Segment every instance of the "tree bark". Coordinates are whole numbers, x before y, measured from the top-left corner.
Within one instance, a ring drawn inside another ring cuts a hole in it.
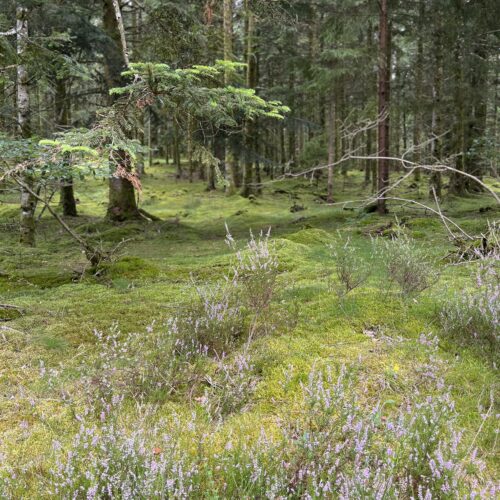
[[[419,146],[422,142],[423,128],[423,115],[422,111],[423,103],[422,95],[423,75],[423,65],[424,61],[423,48],[423,36],[425,9],[425,5],[424,0],[419,0],[419,5],[417,27],[417,55],[415,67],[415,92],[414,115],[413,140],[413,147]],[[420,163],[422,157],[420,149],[414,151],[413,159],[416,163]],[[421,177],[421,173],[420,169],[416,169],[414,175],[415,181],[419,182]]]
[[[257,77],[257,69],[255,49],[254,45],[255,23],[255,17],[249,5],[249,0],[245,0],[246,26],[246,51],[247,73],[247,88],[256,89]],[[248,119],[245,126],[245,158],[243,180],[241,195],[247,197],[255,191],[252,186],[254,178],[254,162],[252,157],[254,153],[255,145],[255,123]]]
[[[56,77],[56,93],[55,97],[56,121],[62,131],[66,130],[70,124],[70,103],[67,90],[67,85],[64,79]],[[77,213],[76,201],[74,193],[73,179],[71,173],[61,179],[60,196],[60,205],[63,212],[63,216],[76,217]],[[64,159],[68,170],[70,166],[70,156],[68,153]]]
[[[234,0],[224,0],[223,5],[223,18],[224,40],[224,60],[229,61],[233,60],[234,56],[233,51],[233,4]],[[225,170],[227,184],[226,189],[226,193],[229,195],[234,194],[237,187],[239,187],[239,180],[238,167],[235,154],[230,140],[227,138],[225,152]],[[224,83],[227,87],[230,83],[230,71],[226,69],[224,76]]]
[[[28,10],[24,7],[18,6],[16,10],[17,56],[18,56],[17,75],[17,93],[16,97],[17,111],[17,124],[20,137],[27,139],[31,136],[30,117],[30,104],[28,80],[28,73],[25,64],[26,51],[28,43],[28,23],[27,16]],[[32,189],[34,181],[28,170],[23,176],[23,183],[20,187],[21,191],[21,198],[20,205],[21,209],[20,220],[20,243],[27,246],[35,246],[35,218],[36,200],[32,194]]]
[[[103,0],[103,24],[105,30],[114,42],[115,50],[106,52],[105,60],[107,81],[109,89],[122,83],[121,72],[129,66],[129,57],[122,17],[118,0]],[[109,200],[107,212],[108,218],[115,221],[123,221],[129,219],[137,219],[142,217],[138,209],[133,185],[126,177],[114,175],[116,165],[112,159],[110,165],[112,170],[109,180]],[[116,151],[114,157],[122,163],[118,164],[129,174],[132,170],[132,161],[124,151]]]
[[[334,168],[333,164],[336,156],[335,151],[336,122],[335,109],[335,100],[333,95],[331,97],[328,109],[327,125],[328,129],[328,168],[327,191],[327,203],[333,203],[333,180]]]
[[[432,154],[435,160],[439,160],[442,155],[442,140],[440,136],[442,133],[442,103],[441,105],[442,93],[443,70],[442,63],[442,35],[441,28],[439,25],[434,32],[434,71],[433,94],[432,125],[432,129],[434,137],[432,144]],[[440,171],[436,170],[431,173],[429,194],[441,198],[442,194],[442,180]]]
[[[378,191],[377,210],[379,214],[383,214],[387,213],[385,195],[385,191],[389,184],[389,163],[387,159],[389,155],[389,114],[390,92],[390,31],[388,17],[388,0],[380,0],[379,43],[379,56],[378,101],[379,120],[378,129]]]

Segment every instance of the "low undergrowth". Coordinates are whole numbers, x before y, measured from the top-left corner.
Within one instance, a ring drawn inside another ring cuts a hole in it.
[[[439,342],[430,336],[422,336],[418,342],[426,351],[419,377],[419,392],[406,395],[401,401],[367,397],[367,387],[349,367],[329,364],[312,368],[303,384],[293,412],[286,418],[276,421],[271,431],[262,426],[253,437],[227,436],[221,440],[217,421],[200,419],[195,412],[185,415],[174,413],[167,419],[155,419],[156,406],[139,407],[132,421],[123,418],[127,408],[127,398],[116,383],[108,395],[92,393],[83,407],[73,402],[77,431],[69,441],[54,439],[48,454],[50,466],[40,478],[40,495],[61,498],[330,498],[497,498],[500,486],[484,477],[485,464],[474,442],[464,440],[455,405],[441,376],[442,368],[435,357]],[[200,408],[219,411],[241,410],[241,403],[255,388],[255,381],[241,374],[251,369],[246,358],[239,356],[223,367],[218,363],[223,375],[200,400]],[[3,463],[1,470],[0,491],[7,498],[17,497],[28,477]],[[494,418],[491,406],[484,409],[483,424]],[[293,369],[285,374],[284,385],[293,374]]]
[[[43,290],[37,285],[23,284],[6,302],[21,307],[22,314],[0,326],[1,385],[0,452],[0,498],[7,498],[423,498],[497,498],[500,494],[494,475],[498,462],[498,416],[495,379],[498,350],[498,253],[480,257],[477,262],[443,265],[449,246],[428,218],[415,225],[422,234],[399,228],[373,241],[350,227],[363,222],[355,213],[324,214],[314,205],[299,217],[265,197],[249,207],[237,198],[228,213],[244,208],[247,223],[260,228],[269,220],[280,222],[272,234],[256,232],[244,246],[238,243],[247,226],[234,227],[238,236],[224,235],[223,221],[205,222],[234,200],[200,191],[200,204],[189,208],[189,228],[159,224],[149,231],[147,243],[138,238],[123,247],[120,258],[102,276]],[[51,258],[43,248],[33,250],[33,264],[22,258],[27,276]],[[166,200],[164,217],[174,217],[179,203],[185,205],[190,194]],[[8,254],[2,264],[9,273],[15,268],[18,257]],[[377,226],[385,221],[370,213],[366,221]],[[308,228],[310,222],[326,229]]]

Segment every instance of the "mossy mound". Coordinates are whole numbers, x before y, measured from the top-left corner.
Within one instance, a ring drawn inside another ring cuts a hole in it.
[[[122,278],[129,279],[144,279],[157,277],[159,273],[159,268],[150,262],[138,257],[132,256],[125,256],[114,262],[109,264],[105,264],[102,268],[106,277],[113,279],[113,280]]]
[[[332,235],[326,231],[321,229],[312,228],[310,229],[304,229],[290,235],[286,236],[286,239],[303,245],[311,245],[326,244],[332,242]]]
[[[430,229],[438,229],[442,223],[438,219],[429,217],[427,218],[412,218],[408,225],[412,229],[417,229],[421,230]]]
[[[21,309],[19,309],[5,305],[0,305],[0,322],[7,322],[16,319],[22,315]]]
[[[135,238],[142,233],[143,233],[144,229],[143,225],[139,223],[128,223],[116,225],[112,225],[108,222],[102,220],[101,222],[84,224],[77,228],[78,232],[91,238],[97,240],[101,240],[112,243],[118,243],[125,239]]]
[[[304,244],[285,239],[280,238],[275,240],[275,246],[281,270],[289,270],[293,268],[300,262],[306,259],[310,252],[310,248]]]
[[[143,227],[139,224],[128,224],[126,225],[113,227],[104,231],[100,233],[101,238],[105,241],[113,243],[118,243],[123,240],[133,238],[137,238],[144,231]]]
[[[67,284],[72,283],[74,276],[72,272],[56,269],[48,268],[38,270],[32,269],[12,276],[11,281],[18,281],[22,286],[23,282],[27,285],[33,285],[41,289],[46,289],[55,288]]]

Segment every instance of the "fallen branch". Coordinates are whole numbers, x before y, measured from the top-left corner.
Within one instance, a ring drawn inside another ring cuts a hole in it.
[[[77,241],[82,248],[87,258],[93,267],[97,267],[106,257],[104,253],[91,245],[73,230],[68,225],[52,208],[47,200],[42,197],[29,186],[23,182],[17,177],[13,176],[14,181],[23,189],[30,193],[33,197],[43,204],[44,206],[72,238]]]

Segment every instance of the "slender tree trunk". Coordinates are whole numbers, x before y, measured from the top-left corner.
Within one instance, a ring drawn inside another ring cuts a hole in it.
[[[179,137],[179,129],[177,121],[174,118],[173,125],[173,156],[176,168],[176,172],[175,176],[177,180],[181,180],[183,173],[182,165],[181,163]]]
[[[153,155],[152,131],[152,113],[151,109],[148,109],[146,118],[147,122],[147,136],[148,158],[148,168],[151,168],[154,160]],[[145,174],[145,170],[144,165],[141,172],[141,176]]]
[[[287,132],[288,134],[288,162],[292,171],[296,164],[296,126],[294,122],[292,116],[288,120]],[[288,80],[288,84],[290,99],[290,106],[293,113],[295,108],[295,79],[294,70],[292,69],[289,76]]]
[[[280,158],[281,172],[283,176],[285,174],[286,162],[286,156],[285,135],[285,127],[281,124],[279,129],[280,139]]]
[[[233,4],[234,0],[224,0],[223,5],[224,44],[224,60],[230,61],[234,59],[233,48]],[[225,157],[226,179],[227,183],[226,192],[229,195],[234,194],[236,188],[239,187],[239,182],[238,167],[235,154],[230,139],[228,139],[225,150]],[[226,86],[230,84],[230,73],[227,69],[224,75],[224,83]]]
[[[334,168],[333,164],[336,156],[335,151],[336,122],[335,109],[335,100],[334,96],[331,96],[328,108],[328,116],[326,120],[328,133],[328,166],[327,193],[327,203],[334,203],[333,194],[333,184]]]
[[[442,96],[443,65],[442,56],[442,36],[441,27],[437,26],[434,36],[435,43],[434,50],[434,71],[433,94],[432,125],[433,134],[435,138],[432,144],[432,154],[435,160],[440,160],[442,155],[442,140],[440,136],[442,133],[442,106],[441,102]],[[434,194],[440,199],[442,195],[442,185],[441,172],[436,170],[431,173],[430,180],[430,190],[433,198]]]
[[[379,214],[383,214],[387,213],[385,195],[385,191],[389,184],[389,161],[386,159],[389,155],[389,114],[390,92],[390,37],[388,17],[388,0],[380,0],[379,49],[379,67],[378,100],[379,121],[378,130],[378,153],[380,157],[378,161],[378,188],[379,196],[377,204],[377,209]]]
[[[187,144],[187,156],[188,162],[189,178],[189,182],[192,183],[193,181],[194,172],[193,149],[193,119],[189,114],[188,119]]]
[[[371,177],[372,167],[373,160],[365,160],[365,176],[364,180],[365,186],[369,185]],[[366,141],[365,145],[366,151],[366,156],[370,156],[372,153],[372,130],[368,129],[366,132]]]
[[[372,160],[366,160],[365,167],[365,184],[367,187],[370,183],[370,179],[372,180],[372,190],[375,191],[376,187],[376,163]],[[373,28],[371,23],[369,23],[367,29],[366,35],[367,51],[368,57],[371,59],[373,52]],[[366,156],[373,154],[372,147],[373,149],[373,130],[370,127],[366,132]],[[366,81],[366,94],[368,99],[370,99],[376,87],[376,80],[370,76]],[[375,182],[375,188],[373,185]]]
[[[419,9],[417,25],[417,55],[415,67],[415,97],[414,116],[413,139],[413,148],[417,147],[422,143],[423,129],[423,94],[422,90],[423,82],[423,66],[424,62],[423,45],[423,34],[425,10],[425,0],[419,0]],[[417,163],[421,163],[422,156],[420,147],[414,151],[413,160]],[[414,175],[415,181],[419,182],[421,177],[421,173],[420,169],[416,169]]]
[[[255,24],[255,17],[249,6],[249,0],[245,0],[246,25],[247,29],[246,36],[247,83],[247,88],[255,89],[257,80],[257,68],[254,42]],[[248,119],[245,128],[245,159],[243,181],[241,195],[247,197],[255,191],[252,186],[254,179],[254,163],[253,159],[255,143],[255,135],[256,131],[254,122]]]
[[[28,80],[28,73],[24,61],[28,44],[28,32],[27,9],[18,5],[16,12],[17,48],[18,63],[17,68],[17,118],[19,133],[21,137],[26,139],[31,136],[30,117],[30,105]],[[31,192],[34,182],[33,178],[28,171],[23,176],[23,182],[28,188],[21,187],[21,192],[20,241],[23,245],[30,246],[35,246],[35,218],[36,200]]]
[[[455,162],[455,168],[459,171],[465,171],[465,153],[466,149],[465,128],[466,117],[464,89],[465,82],[462,64],[463,56],[463,50],[461,40],[459,36],[456,41],[454,53],[454,73],[455,85],[454,100],[456,115],[454,126],[454,138],[456,159]],[[457,172],[453,172],[450,177],[450,182],[449,193],[456,195],[463,195],[466,190],[465,177]]]
[[[170,159],[170,147],[169,126],[169,122],[167,118],[165,121],[165,136],[164,141],[165,161],[167,166],[169,165]]]

